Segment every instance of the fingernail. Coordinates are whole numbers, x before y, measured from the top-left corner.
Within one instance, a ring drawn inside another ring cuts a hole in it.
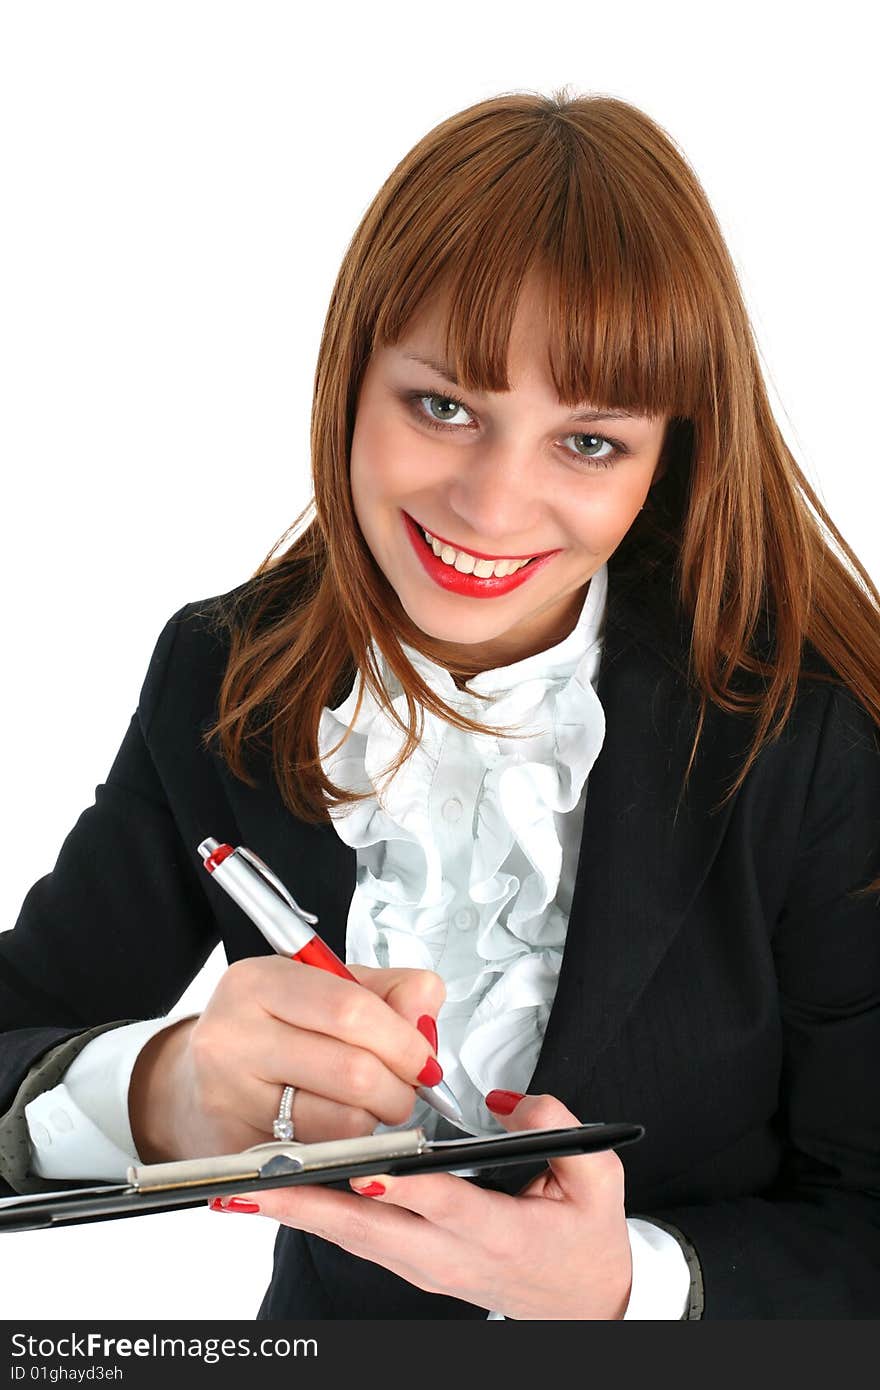
[[[373,1181],[363,1187],[355,1187],[355,1191],[361,1195],[368,1196],[376,1196],[383,1195],[386,1190],[384,1184]]]
[[[424,1085],[430,1086],[434,1086],[442,1079],[443,1073],[440,1065],[435,1058],[429,1058],[425,1065],[417,1077],[418,1081]]]
[[[232,1197],[225,1200],[216,1196],[209,1204],[211,1211],[222,1211],[237,1212],[247,1214],[260,1212],[259,1204],[243,1199]]]
[[[510,1114],[517,1105],[523,1098],[524,1093],[518,1093],[506,1090],[492,1090],[485,1096],[485,1102],[489,1110],[497,1114]]]
[[[436,1053],[437,1048],[438,1036],[436,1022],[434,1018],[428,1015],[424,1015],[419,1018],[417,1028],[428,1041]]]

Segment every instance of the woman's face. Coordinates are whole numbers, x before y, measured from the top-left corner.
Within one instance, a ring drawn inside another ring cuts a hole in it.
[[[395,347],[376,349],[367,366],[359,395],[351,453],[351,485],[355,515],[374,558],[414,624],[444,645],[446,659],[457,657],[482,671],[508,664],[556,645],[575,627],[591,577],[613,553],[635,520],[658,470],[667,417],[578,418],[590,409],[588,402],[574,412],[560,406],[547,366],[543,300],[535,283],[525,283],[509,340],[509,392],[481,394],[462,391],[448,374],[413,360],[413,355],[439,363],[443,350],[436,310],[418,317]],[[549,551],[556,553],[519,571],[520,583],[480,577],[488,561],[469,574],[477,557],[532,557]],[[455,549],[435,559],[419,528]]]

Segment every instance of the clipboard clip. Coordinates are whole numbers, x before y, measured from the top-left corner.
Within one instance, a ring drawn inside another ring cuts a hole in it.
[[[239,1153],[145,1165],[130,1165],[127,1170],[127,1180],[134,1190],[142,1192],[196,1187],[220,1180],[268,1179],[293,1173],[340,1167],[359,1162],[414,1155],[424,1151],[428,1143],[424,1129],[415,1129],[307,1144],[279,1141],[270,1141],[253,1146]]]

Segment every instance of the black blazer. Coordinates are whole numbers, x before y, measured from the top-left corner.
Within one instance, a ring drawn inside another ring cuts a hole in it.
[[[703,1269],[706,1318],[874,1318],[880,1314],[880,918],[877,898],[847,899],[880,868],[880,753],[870,717],[839,682],[802,679],[793,713],[780,738],[765,749],[735,798],[715,814],[750,745],[751,722],[710,705],[686,798],[674,811],[694,733],[697,698],[686,686],[687,634],[671,614],[618,584],[610,564],[608,609],[598,691],[606,716],[605,742],[590,775],[577,877],[558,989],[529,1093],[554,1093],[582,1120],[638,1121],[647,1128],[643,1141],[620,1151],[626,1173],[628,1213],[671,1223],[693,1242]],[[23,1107],[35,1064],[58,1055],[61,1069],[44,1068],[36,1091],[54,1084],[81,1044],[110,1025],[168,1013],[221,938],[229,962],[271,949],[237,907],[209,884],[196,847],[208,835],[255,848],[320,918],[322,934],[342,956],[357,857],[331,827],[302,824],[283,807],[267,753],[250,758],[260,784],[251,790],[200,745],[198,734],[212,720],[227,648],[206,617],[208,601],[180,608],[161,633],[128,731],[105,781],[64,842],[55,868],[29,890],[14,930],[0,936],[0,1124],[7,1193],[66,1185],[21,1177],[28,1159]],[[279,1226],[273,1275],[259,1318],[485,1318],[487,1309],[425,1291],[319,1238]],[[538,1170],[502,1169],[471,1180],[514,1193]],[[809,669],[828,670],[813,652]]]

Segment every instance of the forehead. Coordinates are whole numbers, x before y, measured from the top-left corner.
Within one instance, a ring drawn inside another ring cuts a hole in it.
[[[427,372],[426,380],[454,387],[473,396],[503,395],[517,391],[547,395],[571,412],[582,412],[580,419],[661,420],[669,418],[668,382],[640,361],[627,337],[615,346],[607,340],[607,325],[593,324],[590,305],[576,306],[563,290],[549,290],[547,277],[533,268],[516,289],[493,295],[490,287],[477,308],[461,298],[462,286],[435,286],[413,310],[390,315],[375,333],[370,366],[378,355],[395,369]]]
[[[435,358],[410,350],[401,348],[388,350],[405,363],[415,363],[456,386],[461,386],[451,365]],[[590,423],[602,420],[637,420],[644,418],[634,412],[618,408],[614,409],[599,410],[592,407],[588,400],[578,404],[578,414],[574,417],[577,421]]]
[[[514,382],[538,380],[553,385],[549,349],[549,328],[545,296],[532,283],[524,284],[510,322],[505,359],[499,350],[492,355],[489,371],[481,370],[478,361],[485,351],[483,343],[466,353],[460,368],[455,365],[455,342],[449,331],[449,305],[447,297],[438,293],[418,309],[401,331],[396,341],[379,349],[395,365],[423,367],[453,386],[478,394],[514,389]]]
[[[503,300],[493,303],[490,317],[509,326],[508,360],[538,360],[544,355],[549,344],[550,321],[548,290],[545,278],[533,271],[521,283],[515,301]],[[400,344],[415,345],[443,361],[450,361],[445,346],[449,339],[449,327],[453,296],[448,288],[437,288],[431,296],[417,308],[403,328],[398,340]]]

